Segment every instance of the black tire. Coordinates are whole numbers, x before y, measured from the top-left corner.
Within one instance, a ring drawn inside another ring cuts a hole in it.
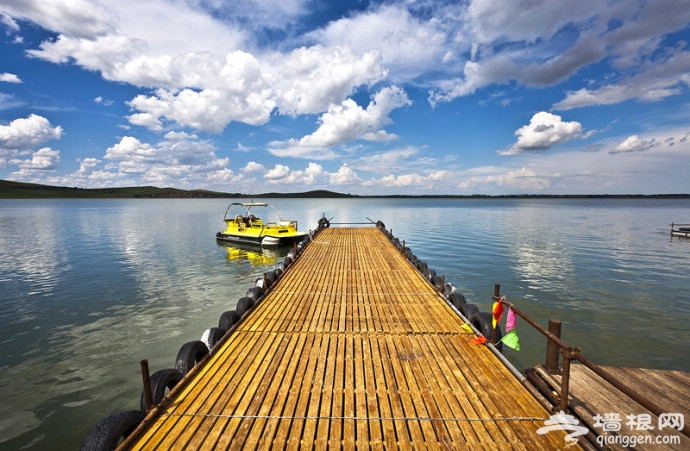
[[[236,307],[236,311],[241,315],[242,315],[252,308],[254,304],[254,300],[249,297],[243,297],[238,300]]]
[[[455,286],[451,283],[446,281],[443,287],[443,293],[445,298],[447,299],[449,298],[451,294],[455,293]]]
[[[103,418],[96,423],[86,436],[83,441],[80,448],[81,451],[106,451],[114,450],[119,444],[121,439],[125,438],[131,434],[146,416],[143,412],[135,410],[124,410],[115,412]]]
[[[210,351],[212,351],[216,345],[221,339],[225,334],[227,330],[219,327],[211,327],[205,331],[202,335],[201,341],[205,343]]]
[[[176,359],[175,368],[183,374],[185,375],[209,353],[209,349],[205,343],[201,341],[192,341],[184,344],[179,351]]]
[[[288,255],[289,256],[286,256],[284,260],[284,265],[285,263],[286,268],[290,266],[292,264],[293,260],[293,258]]]
[[[492,339],[493,333],[492,318],[492,314],[488,312],[476,312],[470,319],[470,323],[486,338],[489,343]],[[500,351],[502,351],[502,344],[501,340],[502,336],[500,325],[497,324],[496,331],[496,348]]]
[[[261,288],[256,286],[249,288],[246,293],[246,297],[250,298],[254,301],[258,301],[261,297],[265,291]]]
[[[459,310],[460,310],[461,306],[465,305],[466,304],[466,300],[464,296],[460,293],[455,292],[450,294],[448,298],[449,302]]]
[[[465,318],[469,320],[473,314],[480,312],[477,306],[473,304],[469,303],[465,303],[458,307],[457,307],[460,312]]]
[[[171,390],[183,379],[184,375],[176,369],[168,368],[156,372],[150,377],[152,398],[152,406],[158,404],[166,395],[166,390]],[[145,399],[143,391],[142,393],[140,403],[141,412],[146,412]]]
[[[240,319],[241,315],[237,313],[238,312],[234,310],[230,310],[232,311],[227,311],[221,314],[218,327],[222,329],[228,330],[232,328]]]

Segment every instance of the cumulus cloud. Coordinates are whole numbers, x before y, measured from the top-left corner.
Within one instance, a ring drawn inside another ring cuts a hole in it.
[[[415,17],[403,4],[387,5],[352,16],[333,21],[324,28],[310,33],[310,37],[329,46],[349,48],[356,54],[367,54],[374,49],[381,54],[381,63],[389,70],[388,77],[394,82],[402,82],[416,78],[427,71],[429,67],[437,66],[447,51],[446,47],[448,35],[436,20],[430,21],[420,17]]]
[[[264,174],[264,178],[268,180],[275,180],[283,178],[291,172],[289,167],[285,165],[278,164],[269,170]]]
[[[5,73],[0,74],[0,82],[14,83],[17,84],[22,83],[21,79],[15,74],[5,72]]]
[[[165,185],[174,181],[175,185],[187,187],[210,183],[222,185],[234,184],[243,177],[228,169],[229,159],[216,157],[215,146],[208,142],[200,139],[195,135],[182,132],[168,132],[160,142],[154,144],[142,142],[137,138],[130,136],[122,137],[120,141],[107,149],[103,159],[106,163],[103,169],[122,178],[135,176],[150,184]]]
[[[298,140],[293,139],[283,143],[279,142],[272,143],[270,150],[274,155],[285,156],[318,158],[327,159],[335,155],[326,149],[360,139],[368,141],[387,141],[397,138],[395,134],[390,134],[381,129],[383,125],[388,124],[390,120],[388,115],[395,109],[411,104],[405,92],[399,88],[395,86],[384,88],[375,95],[365,110],[351,99],[347,99],[337,105],[331,105],[328,111],[321,116],[319,120],[321,124],[315,132]]]
[[[356,185],[361,183],[361,179],[354,170],[346,165],[344,165],[339,168],[337,172],[330,174],[329,179],[329,183],[336,186],[341,186]]]
[[[53,127],[48,119],[44,117],[32,114],[25,118],[21,118],[13,120],[7,125],[0,125],[0,157],[6,157],[27,152],[33,147],[50,140],[60,139],[62,132],[62,127],[58,126]]]
[[[327,174],[322,166],[311,161],[304,170],[291,170],[285,166],[278,165],[265,173],[264,177],[269,184],[278,185],[309,186],[315,184],[323,184],[327,179]]]
[[[621,143],[608,153],[614,154],[618,153],[635,152],[648,150],[659,145],[655,138],[646,139],[642,139],[637,135],[632,135],[628,137]]]
[[[20,178],[32,177],[38,173],[42,173],[56,170],[60,159],[60,152],[46,147],[39,150],[33,153],[30,159],[20,160],[22,159],[14,159],[9,161],[10,165],[18,166],[19,170],[12,173],[10,176]]]
[[[580,123],[575,121],[569,122],[563,122],[561,116],[546,112],[539,112],[532,116],[529,124],[518,129],[515,133],[518,137],[517,141],[510,149],[498,153],[502,155],[514,155],[526,151],[545,150],[550,148],[556,144],[568,141],[577,138],[582,132],[582,127]]]
[[[244,168],[241,169],[241,172],[249,174],[254,173],[264,172],[266,170],[264,166],[259,163],[252,161],[251,161],[246,164]]]
[[[310,47],[300,47],[286,54],[272,53],[268,55],[263,66],[266,80],[270,84],[279,111],[283,114],[293,116],[301,114],[315,114],[323,112],[331,105],[339,102],[351,95],[357,87],[376,83],[384,79],[386,72],[375,49],[362,53],[357,53],[346,47],[333,46],[329,47],[316,44]]]

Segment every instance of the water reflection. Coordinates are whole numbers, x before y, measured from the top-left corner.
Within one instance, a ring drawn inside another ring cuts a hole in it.
[[[273,265],[277,264],[279,260],[285,257],[289,251],[290,247],[272,248],[263,248],[259,246],[255,246],[236,244],[232,245],[218,244],[226,254],[226,260],[232,263],[238,264],[242,264],[246,262],[252,265],[258,266]]]
[[[505,227],[509,232],[507,236],[511,263],[514,273],[525,284],[525,288],[529,290],[562,290],[564,285],[574,276],[574,267],[569,228],[573,224],[561,224],[559,220],[546,217],[554,213],[538,207],[527,206],[507,212]]]

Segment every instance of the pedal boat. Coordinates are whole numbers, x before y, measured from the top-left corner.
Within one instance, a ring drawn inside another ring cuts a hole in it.
[[[289,244],[298,241],[307,236],[307,232],[299,232],[297,221],[280,219],[280,214],[278,221],[265,223],[258,217],[253,214],[256,207],[272,207],[266,202],[233,202],[227,207],[223,220],[226,224],[226,228],[217,233],[216,237],[218,241],[230,243],[241,243],[272,247]]]

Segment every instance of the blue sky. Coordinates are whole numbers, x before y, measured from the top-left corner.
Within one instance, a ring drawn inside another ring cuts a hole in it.
[[[213,0],[4,0],[0,6],[0,179],[89,188],[145,185],[251,193],[324,189],[356,194],[649,194],[690,192],[690,0],[580,0],[576,3],[551,0],[396,1],[248,0],[237,2]]]

